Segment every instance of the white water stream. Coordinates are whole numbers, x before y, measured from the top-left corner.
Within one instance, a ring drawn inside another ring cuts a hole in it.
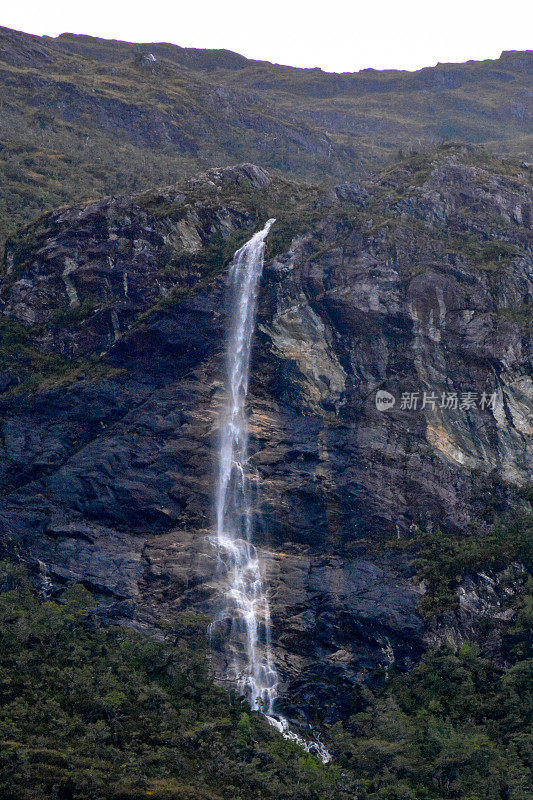
[[[222,418],[218,480],[216,490],[216,540],[220,557],[227,571],[229,584],[226,592],[224,615],[230,626],[228,646],[232,661],[230,680],[237,683],[240,690],[249,697],[252,707],[267,714],[272,713],[279,678],[272,663],[270,643],[270,616],[268,600],[263,585],[258,555],[252,543],[252,509],[248,472],[248,423],[245,407],[248,386],[252,337],[255,323],[259,282],[262,271],[266,236],[275,220],[270,219],[262,230],[257,233],[234,255],[229,274],[232,310],[232,316],[227,351],[226,380],[227,399]]]
[[[227,632],[226,649],[230,657],[228,680],[236,685],[249,699],[253,709],[259,711],[287,738],[296,741],[309,752],[314,752],[325,764],[332,758],[320,742],[307,742],[289,728],[288,720],[273,711],[278,689],[278,676],[272,660],[270,636],[271,626],[268,598],[264,587],[258,553],[253,544],[253,514],[248,459],[248,421],[245,407],[248,389],[252,340],[255,324],[259,284],[263,268],[265,241],[274,219],[269,219],[265,226],[235,253],[229,272],[232,315],[227,347],[226,374],[227,400],[222,414],[218,477],[216,489],[216,542],[220,563],[228,577],[223,610],[214,625],[223,623]]]
[[[38,562],[39,573],[41,585],[41,592],[42,596],[46,599],[50,598],[53,590],[53,585],[51,580],[48,565],[44,562],[38,559],[37,564]]]

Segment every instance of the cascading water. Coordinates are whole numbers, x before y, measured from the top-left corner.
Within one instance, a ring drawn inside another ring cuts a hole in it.
[[[226,381],[227,400],[222,414],[218,477],[216,491],[216,541],[220,565],[229,578],[221,612],[211,627],[211,635],[216,627],[222,626],[226,632],[225,648],[229,656],[227,679],[248,696],[253,709],[261,712],[285,737],[296,741],[308,751],[315,753],[326,763],[332,758],[320,742],[309,743],[290,730],[287,720],[273,711],[278,688],[278,676],[272,660],[270,638],[270,613],[268,599],[263,583],[258,553],[253,544],[253,513],[248,458],[248,423],[245,406],[248,388],[252,339],[255,323],[259,284],[263,267],[266,236],[275,220],[270,218],[265,226],[235,253],[229,272],[232,318],[227,348]]]
[[[245,404],[248,389],[251,346],[255,320],[259,282],[263,266],[265,239],[275,219],[270,219],[262,230],[257,233],[234,255],[229,274],[230,289],[233,314],[227,350],[227,400],[222,419],[218,479],[216,491],[216,540],[220,559],[228,573],[229,581],[222,617],[229,627],[227,646],[231,654],[230,678],[249,698],[253,708],[271,715],[277,690],[278,678],[272,662],[270,643],[270,617],[268,600],[264,590],[257,551],[252,543],[252,508],[248,473],[248,427]]]
[[[38,560],[37,562],[41,584],[41,593],[44,598],[47,599],[51,596],[53,589],[53,585],[50,576],[49,569],[47,564],[41,560]]]

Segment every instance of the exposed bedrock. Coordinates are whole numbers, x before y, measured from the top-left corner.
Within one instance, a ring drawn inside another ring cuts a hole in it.
[[[279,219],[271,233],[261,291],[250,386],[251,469],[257,489],[257,534],[270,587],[275,655],[290,713],[320,708],[334,718],[358,682],[375,679],[393,664],[408,668],[435,634],[416,610],[423,587],[413,582],[408,554],[389,543],[408,536],[411,526],[432,523],[466,535],[490,529],[496,515],[525,510],[520,491],[530,480],[531,384],[529,306],[531,295],[531,194],[526,171],[509,173],[470,151],[443,150],[422,176],[403,165],[367,187],[347,186],[324,193],[288,183],[250,165],[214,171],[178,187],[61,210],[38,221],[8,242],[0,299],[3,322],[18,326],[14,344],[4,337],[0,387],[2,502],[0,520],[3,541],[27,560],[37,576],[39,559],[47,565],[56,590],[80,579],[98,595],[104,615],[152,628],[184,608],[213,613],[217,597],[216,555],[209,542],[226,321],[224,284],[228,257],[271,215]],[[477,603],[477,576],[464,590],[469,613],[499,614],[498,600]],[[374,397],[380,388],[396,396],[394,408],[379,412]],[[401,395],[418,393],[418,408],[402,408]],[[475,393],[475,404],[460,408],[466,392]],[[457,393],[458,407],[441,399]]]

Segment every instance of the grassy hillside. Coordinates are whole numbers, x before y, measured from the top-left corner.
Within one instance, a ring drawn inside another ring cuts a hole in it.
[[[367,70],[354,74],[338,75],[255,62],[225,51],[200,51],[163,44],[136,45],[67,34],[54,40],[0,29],[0,237],[42,212],[67,202],[105,195],[139,191],[152,185],[171,184],[203,167],[249,161],[301,178],[340,182],[381,166],[401,148],[415,148],[449,138],[488,143],[499,152],[527,159],[531,149],[531,80],[533,61],[531,53],[506,53],[496,61],[439,66],[414,73]]]

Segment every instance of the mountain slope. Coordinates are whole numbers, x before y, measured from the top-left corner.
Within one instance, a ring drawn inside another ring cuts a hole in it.
[[[172,183],[202,167],[225,165],[245,160],[301,178],[324,181],[347,180],[384,164],[398,148],[418,147],[450,138],[491,143],[499,153],[531,157],[531,79],[533,59],[531,53],[505,53],[496,61],[439,66],[414,73],[368,71],[338,75],[255,62],[225,51],[197,51],[166,44],[136,45],[67,34],[54,39],[32,36],[0,27],[0,187],[0,237],[44,210],[80,199],[141,190],[151,185]]]

